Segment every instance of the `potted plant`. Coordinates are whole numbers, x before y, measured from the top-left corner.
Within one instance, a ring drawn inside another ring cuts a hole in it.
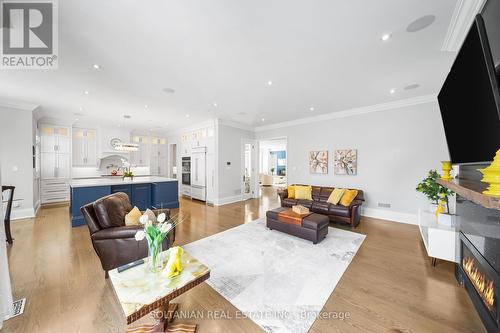
[[[431,211],[436,212],[438,208],[438,205],[442,204],[446,206],[446,211],[449,212],[449,198],[454,192],[440,185],[435,181],[440,178],[441,178],[440,174],[435,170],[430,170],[427,175],[427,177],[418,184],[416,188],[417,191],[423,193],[431,202]]]
[[[130,162],[127,161],[122,159],[123,177],[124,181],[126,178],[130,178],[132,181],[134,176],[132,171],[131,170],[131,166]]]
[[[159,256],[162,251],[162,243],[169,233],[179,224],[184,220],[178,218],[174,218],[166,221],[166,214],[164,213],[159,214],[158,217],[151,219],[151,215],[144,213],[139,220],[142,225],[144,225],[144,229],[136,232],[135,237],[136,241],[141,241],[145,238],[147,239],[148,247],[148,269],[152,272],[159,272],[163,267],[163,262]]]

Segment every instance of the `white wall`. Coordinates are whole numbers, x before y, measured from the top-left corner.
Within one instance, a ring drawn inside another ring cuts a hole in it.
[[[297,183],[354,188],[365,190],[366,201],[363,206],[364,215],[395,220],[400,222],[415,223],[418,207],[426,205],[426,201],[421,194],[415,191],[416,184],[422,179],[430,168],[440,169],[440,161],[449,159],[443,127],[437,102],[418,105],[316,122],[256,132],[256,139],[274,138],[286,136],[288,140],[287,156],[288,160],[287,175],[289,184]],[[356,176],[333,175],[333,150],[338,149],[358,149],[358,171]],[[329,150],[329,171],[327,175],[315,175],[308,172],[308,151],[324,149]],[[391,209],[379,208],[377,203],[391,203]]]
[[[218,204],[224,204],[230,202],[241,200],[242,168],[242,139],[254,139],[254,132],[223,124],[219,124],[218,129],[218,150],[217,154],[218,172]]]
[[[31,111],[0,107],[0,152],[3,163],[1,168],[3,184],[15,186],[15,199],[24,199],[16,203],[12,212],[12,219],[14,219],[34,216],[34,199],[36,196],[33,189],[34,183],[34,175],[32,157],[33,131],[33,115]]]

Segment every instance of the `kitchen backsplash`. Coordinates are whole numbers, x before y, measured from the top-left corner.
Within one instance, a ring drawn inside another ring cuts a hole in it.
[[[110,170],[109,172],[105,170],[100,170],[96,168],[82,167],[73,167],[72,170],[72,178],[80,178],[99,177],[104,174],[110,174]],[[145,175],[150,175],[150,168],[148,167],[132,167],[131,169],[134,174],[134,175],[138,176]],[[119,173],[121,174],[122,172],[120,169]]]

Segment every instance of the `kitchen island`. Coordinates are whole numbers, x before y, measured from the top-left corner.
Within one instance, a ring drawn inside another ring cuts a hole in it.
[[[73,179],[70,184],[70,207],[71,223],[73,227],[80,226],[85,224],[84,218],[80,210],[81,207],[98,199],[107,195],[118,192],[124,192],[129,196],[132,206],[137,206],[140,210],[144,210],[148,208],[154,209],[165,208],[179,208],[178,193],[178,183],[177,179],[154,176],[150,177],[136,177],[132,180],[124,180],[120,177],[115,178],[89,179]]]

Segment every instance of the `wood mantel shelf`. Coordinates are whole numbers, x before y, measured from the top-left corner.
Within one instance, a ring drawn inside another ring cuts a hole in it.
[[[462,197],[482,206],[486,208],[492,209],[496,209],[500,210],[500,197],[496,197],[484,195],[482,192],[487,188],[487,184],[481,182],[461,179],[456,179],[449,181],[441,179],[437,179],[437,183],[457,193]]]

